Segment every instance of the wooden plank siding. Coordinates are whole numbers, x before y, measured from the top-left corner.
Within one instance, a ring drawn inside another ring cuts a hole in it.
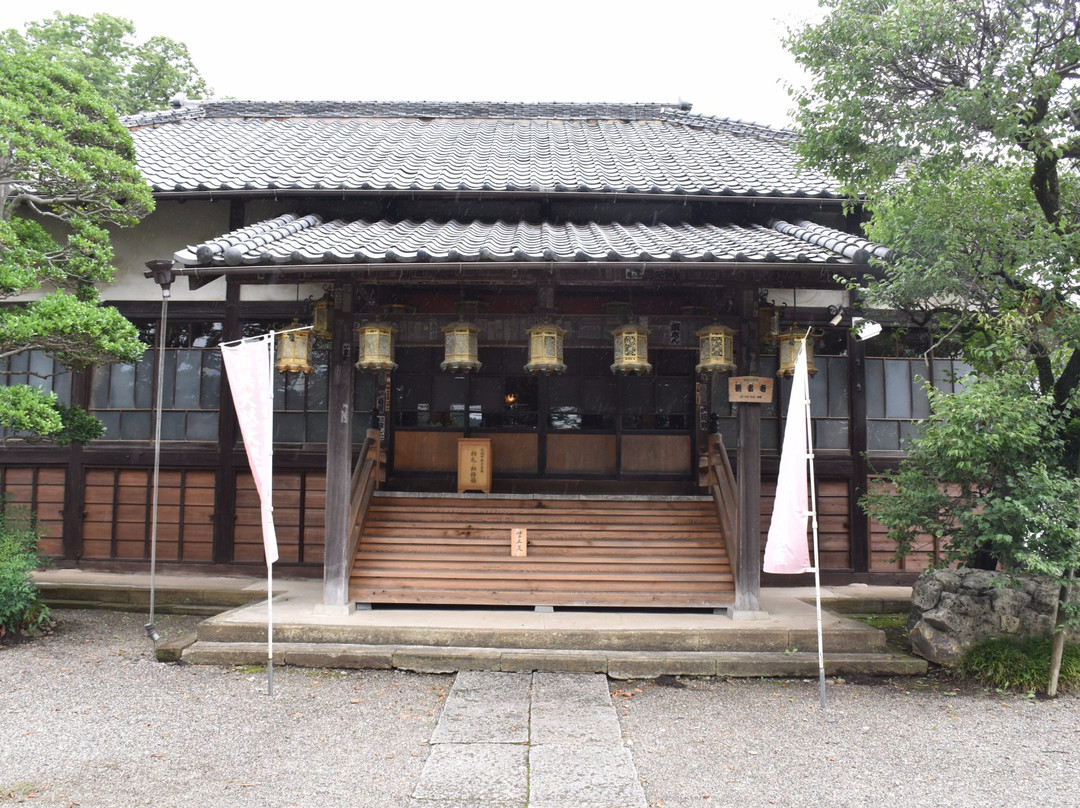
[[[0,492],[10,504],[27,508],[35,517],[35,525],[43,535],[38,544],[39,550],[49,556],[60,556],[63,552],[63,509],[65,500],[66,470],[62,467],[0,467]]]
[[[869,562],[871,572],[906,572],[917,573],[926,569],[940,557],[940,548],[930,535],[920,536],[914,543],[911,553],[899,559],[895,559],[896,545],[887,535],[887,530],[880,522],[867,516],[869,527],[869,541],[870,545]],[[882,484],[871,478],[871,487]]]
[[[85,499],[81,557],[98,560],[149,560],[151,551],[153,484],[153,469],[89,468],[85,475]],[[215,471],[205,469],[162,469],[159,486],[157,540],[157,558],[163,561],[190,562],[210,562],[213,557]]]
[[[703,608],[729,606],[734,598],[733,576],[713,500],[626,500],[459,497],[375,497],[363,525],[350,582],[350,596],[354,602]],[[527,556],[511,555],[511,528],[527,528]]]
[[[323,564],[326,491],[326,475],[324,471],[276,471],[273,480],[273,504],[280,563]],[[265,562],[261,523],[259,498],[251,472],[243,471],[236,474],[236,514],[234,536],[234,562]]]
[[[851,570],[851,557],[849,530],[850,488],[848,480],[817,479],[818,530],[821,570]],[[762,556],[766,544],[776,490],[776,481],[762,481],[761,511],[762,523],[761,538]],[[808,542],[813,563],[812,540],[808,522]]]

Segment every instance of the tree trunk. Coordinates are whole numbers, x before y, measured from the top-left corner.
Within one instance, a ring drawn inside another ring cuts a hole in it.
[[[1066,581],[1061,588],[1055,619],[1055,625],[1052,646],[1047,694],[1048,698],[1056,698],[1065,641],[1066,606],[1069,602],[1074,571],[1070,570]]]

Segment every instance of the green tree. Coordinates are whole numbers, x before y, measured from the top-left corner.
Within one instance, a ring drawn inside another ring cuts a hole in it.
[[[970,563],[987,551],[1007,566],[1043,570],[1067,582],[1078,563],[1080,537],[1076,482],[1080,465],[1080,437],[1076,409],[1080,369],[1080,129],[1080,18],[1077,0],[822,0],[825,17],[788,34],[788,46],[810,76],[810,87],[795,93],[803,159],[832,173],[868,215],[867,236],[895,247],[899,257],[856,283],[866,305],[907,313],[911,321],[959,348],[975,368],[961,394],[933,397],[935,411],[899,473],[889,476],[897,497],[868,497],[867,505],[905,549],[914,530],[948,538],[955,559]]]
[[[193,64],[186,46],[167,37],[156,36],[140,44],[135,39],[135,27],[131,21],[101,13],[88,17],[56,12],[52,18],[25,24],[23,33],[10,29],[0,34],[0,48],[11,53],[33,52],[60,64],[82,76],[122,115],[168,107],[169,101],[178,94],[200,99],[211,91]]]
[[[112,107],[83,79],[54,63],[31,54],[0,54],[0,299],[29,294],[36,299],[0,307],[0,362],[21,351],[42,351],[70,369],[108,362],[133,362],[144,352],[135,327],[112,308],[101,305],[95,284],[111,282],[114,274],[108,226],[131,226],[153,209],[152,197],[136,166],[133,141]],[[101,434],[101,424],[81,410],[62,405],[53,394],[34,386],[14,385],[0,388],[0,425],[28,437],[48,438],[62,442],[84,441]]]

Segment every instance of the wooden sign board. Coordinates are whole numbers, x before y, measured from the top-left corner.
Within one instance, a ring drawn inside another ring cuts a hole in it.
[[[510,532],[511,536],[511,555],[514,557],[523,557],[527,556],[527,528],[511,528]]]
[[[773,397],[774,379],[767,377],[743,376],[741,377],[730,377],[728,381],[729,402],[765,403],[771,402]]]
[[[487,493],[491,492],[491,438],[464,438],[458,440],[458,493],[469,491]]]

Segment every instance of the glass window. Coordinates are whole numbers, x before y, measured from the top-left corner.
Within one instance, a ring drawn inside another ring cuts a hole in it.
[[[161,437],[165,441],[216,441],[222,374],[220,350],[222,322],[175,322],[168,325],[163,358],[162,409]],[[105,440],[144,441],[153,440],[153,416],[157,352],[149,348],[137,363],[108,365],[94,369],[91,388],[91,410],[105,425]],[[154,342],[157,332],[157,323],[146,321],[136,323],[143,341]]]

